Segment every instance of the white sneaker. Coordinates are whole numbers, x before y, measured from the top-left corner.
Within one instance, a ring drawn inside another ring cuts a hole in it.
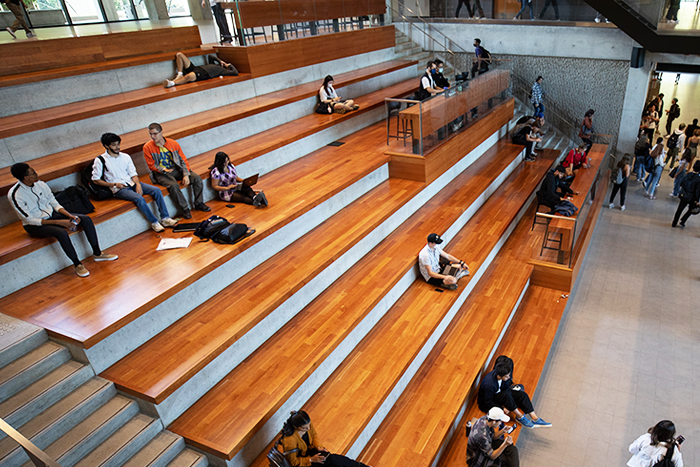
[[[162,232],[165,230],[163,226],[158,222],[155,222],[151,224],[151,228],[156,232]]]
[[[160,224],[165,227],[169,227],[173,226],[177,224],[177,221],[173,219],[168,217],[168,218],[161,219]]]
[[[172,80],[166,79],[165,81],[164,79],[163,86],[166,88],[174,87],[175,85],[174,81]]]
[[[177,72],[176,77],[176,79],[182,77],[183,77],[183,73],[181,72]]]
[[[610,203],[608,207],[610,208],[608,209],[613,209],[615,207],[614,203]]]
[[[624,211],[626,209],[625,205],[622,205],[620,208],[621,211]]]
[[[9,27],[7,27],[6,30],[12,37],[14,39],[16,39],[17,38],[15,32]]]
[[[36,36],[36,34],[31,31],[27,31],[26,33],[26,37],[28,38],[32,38]]]

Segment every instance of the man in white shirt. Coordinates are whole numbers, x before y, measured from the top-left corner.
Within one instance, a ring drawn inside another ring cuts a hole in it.
[[[11,168],[12,175],[19,180],[8,192],[8,198],[21,221],[25,230],[30,236],[42,238],[51,237],[56,238],[64,252],[73,263],[78,276],[87,277],[89,272],[79,259],[72,243],[69,232],[75,231],[81,226],[93,251],[93,257],[95,261],[112,261],[118,259],[117,255],[103,253],[100,248],[95,228],[91,218],[85,215],[70,213],[59,204],[48,185],[40,180],[36,172],[27,163],[16,163]]]
[[[438,246],[444,241],[437,233],[431,233],[427,239],[428,243],[419,254],[419,266],[420,272],[426,282],[432,285],[452,290],[457,289],[457,282],[460,278],[469,274],[468,266],[464,262],[445,252]],[[444,267],[439,264],[441,257],[450,262],[459,265],[459,271],[455,276],[440,274]]]
[[[427,62],[425,74],[421,78],[419,90],[419,99],[422,100],[426,99],[436,94],[444,91],[443,89],[439,89],[436,85],[433,78],[433,72],[436,68],[435,64],[432,60]]]
[[[151,224],[152,229],[157,232],[162,232],[165,227],[174,226],[177,222],[169,217],[168,211],[161,190],[151,185],[141,183],[139,179],[138,174],[131,158],[128,154],[120,152],[121,137],[113,133],[104,133],[101,138],[101,142],[106,150],[103,155],[95,159],[93,166],[92,180],[95,184],[107,187],[112,191],[114,197],[134,202],[139,210],[143,213]],[[156,202],[161,218],[160,223],[151,210],[143,197],[144,194],[153,197]]]

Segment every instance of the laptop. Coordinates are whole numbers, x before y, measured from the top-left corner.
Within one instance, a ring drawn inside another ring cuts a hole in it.
[[[243,185],[248,186],[252,186],[256,184],[258,180],[259,176],[259,173],[257,173],[253,175],[244,179],[242,183]]]

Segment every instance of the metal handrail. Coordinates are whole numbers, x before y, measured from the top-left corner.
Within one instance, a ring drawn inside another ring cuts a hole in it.
[[[435,31],[443,37],[445,41],[449,41],[455,45],[461,53],[469,53],[460,46],[455,42],[453,41],[443,33],[432,26],[431,23],[426,22],[422,17],[418,15],[405,5],[403,5],[403,8],[420,20],[424,24],[430,29]],[[389,8],[411,24],[413,24],[413,21],[397,11],[392,7],[394,6],[389,5]]]
[[[7,434],[11,438],[20,445],[20,446],[25,452],[36,467],[62,467],[58,463],[49,457],[48,455],[1,418],[0,419],[0,430]]]

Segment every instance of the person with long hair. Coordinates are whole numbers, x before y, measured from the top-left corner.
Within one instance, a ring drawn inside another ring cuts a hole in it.
[[[263,206],[267,206],[267,199],[262,191],[257,193],[249,186],[242,183],[243,179],[238,176],[235,166],[230,161],[229,156],[225,153],[220,151],[215,156],[215,160],[213,165],[209,167],[212,183],[212,188],[219,193],[219,197],[223,200],[229,202],[235,202],[253,205],[257,207]]]
[[[590,108],[585,114],[579,134],[579,136],[586,145],[587,147],[585,152],[588,153],[590,150],[593,144],[592,138],[595,133],[593,126],[592,119],[593,114],[594,116],[595,110]]]
[[[654,195],[662,173],[664,165],[664,151],[663,138],[659,137],[653,149],[652,147],[651,156],[654,161],[654,166],[653,171],[649,172],[644,182],[645,190],[645,196],[652,200],[657,199]]]
[[[643,180],[645,176],[645,161],[650,152],[651,148],[647,135],[642,132],[635,146],[634,152],[635,156],[633,171],[636,177],[637,183]]]
[[[674,423],[669,420],[662,420],[653,427],[649,428],[648,432],[642,435],[629,446],[629,452],[633,455],[627,463],[627,467],[650,467],[654,465],[666,456],[668,449],[673,449],[671,460],[675,467],[683,467],[683,462],[680,447],[675,438],[676,430]]]
[[[292,411],[291,415],[283,425],[281,442],[285,453],[298,448],[299,452],[288,453],[287,458],[292,467],[368,467],[361,463],[339,454],[332,454],[322,444],[309,416],[304,410]]]
[[[673,218],[672,227],[676,227],[680,217],[680,227],[684,228],[688,219],[692,214],[691,210],[698,207],[700,203],[700,161],[693,162],[692,172],[688,173],[681,184],[681,188],[679,198],[679,204]],[[681,215],[686,208],[688,209],[681,219]]]
[[[328,103],[332,106],[334,112],[337,113],[343,114],[349,111],[357,110],[359,109],[359,105],[354,104],[354,101],[350,99],[342,101],[333,87],[334,78],[330,75],[328,75],[324,78],[324,82],[319,91],[319,97],[321,102]]]
[[[608,206],[611,210],[615,207],[614,202],[615,197],[619,190],[620,194],[620,210],[625,211],[625,201],[628,181],[631,171],[629,161],[630,163],[630,158],[629,154],[625,154],[617,164],[616,168],[613,173],[613,186]]]
[[[693,156],[691,151],[687,147],[682,155],[674,177],[674,187],[672,193],[669,195],[672,197],[678,197],[680,193],[680,188],[682,183],[686,176],[688,171],[692,166]]]

